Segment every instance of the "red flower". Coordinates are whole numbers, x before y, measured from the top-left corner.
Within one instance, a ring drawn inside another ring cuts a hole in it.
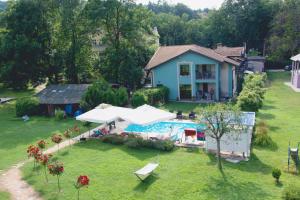
[[[76,183],[75,187],[78,189],[84,186],[88,186],[89,184],[89,180],[88,176],[84,175],[80,175],[77,179],[77,183]]]
[[[53,175],[61,175],[64,171],[63,163],[59,163],[57,162],[53,164],[49,164],[48,167],[49,173]]]
[[[43,165],[47,165],[49,161],[49,156],[46,154],[44,154],[39,157],[39,162]]]
[[[51,139],[52,139],[53,142],[59,144],[62,140],[62,136],[58,134],[54,134]]]
[[[32,145],[30,145],[27,149],[28,158],[29,157],[35,157],[33,158],[38,159],[41,155],[40,149],[36,146]]]

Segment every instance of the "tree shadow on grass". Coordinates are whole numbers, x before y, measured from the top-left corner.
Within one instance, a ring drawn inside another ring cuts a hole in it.
[[[272,169],[272,166],[262,162],[256,155],[252,153],[249,161],[241,161],[241,162],[236,164],[227,162],[224,163],[224,167],[228,167],[237,169],[238,170],[252,173],[256,173],[258,172],[263,174],[267,174],[271,173]]]
[[[242,161],[239,163],[232,163],[228,162],[224,159],[222,159],[222,163],[224,168],[226,169],[228,167],[233,168],[238,170],[243,171],[254,173],[261,172],[259,173],[267,174],[271,172],[272,168],[271,166],[264,163],[259,160],[256,155],[252,153],[249,161]],[[209,162],[207,162],[207,165],[215,165],[217,168],[217,159],[215,155],[216,154],[208,153]]]
[[[278,150],[278,146],[277,143],[275,143],[271,138],[271,144],[267,145],[268,146],[263,146],[253,145],[252,149],[253,148],[260,150],[263,150],[276,151]]]
[[[268,120],[275,119],[275,115],[274,115],[270,113],[264,113],[260,112],[256,115],[259,117],[263,120]]]
[[[159,178],[158,174],[154,174],[156,173],[153,174],[148,177],[148,178],[143,181],[139,181],[141,182],[136,186],[135,185],[134,191],[139,192],[145,192],[155,181],[159,179]]]
[[[263,190],[260,186],[253,182],[250,182],[247,180],[242,181],[234,178],[223,173],[222,177],[211,177],[207,184],[205,186],[207,187],[203,190],[207,195],[208,196],[213,198],[214,199],[228,199],[232,200],[236,199],[240,200],[247,199],[247,200],[252,199],[254,200],[264,198],[262,197],[270,196],[270,194],[269,194]]]

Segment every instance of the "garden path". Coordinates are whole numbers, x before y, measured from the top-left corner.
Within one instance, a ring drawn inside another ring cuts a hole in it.
[[[26,160],[19,163],[13,166],[6,171],[2,172],[0,176],[0,191],[2,191],[9,192],[12,200],[42,200],[38,192],[35,191],[34,188],[29,185],[26,181],[22,180],[22,173],[20,169],[25,163],[29,161],[30,160]],[[88,137],[90,133],[89,131],[86,132],[78,136],[68,140],[66,140],[59,144],[59,149],[61,149],[74,144],[79,141],[80,137]],[[47,154],[51,153],[55,153],[58,149],[58,145],[54,145],[54,146],[47,149],[47,150],[43,152]],[[94,129],[102,128],[101,127],[101,126],[98,127]]]

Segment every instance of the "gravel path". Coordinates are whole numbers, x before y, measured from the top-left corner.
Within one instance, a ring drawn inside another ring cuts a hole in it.
[[[2,191],[9,192],[11,196],[12,200],[42,200],[38,192],[35,191],[26,181],[22,180],[22,173],[20,169],[25,163],[29,161],[30,160],[26,160],[26,161],[21,162],[7,170],[7,171],[1,173],[0,180],[0,190]],[[59,149],[61,149],[73,144],[79,141],[80,137],[88,137],[90,132],[86,132],[72,139],[68,140],[65,141],[59,144]],[[51,153],[55,153],[58,150],[58,146],[55,145],[47,150],[43,152],[47,154]],[[101,127],[102,126],[95,128],[96,129]],[[92,134],[92,129],[91,132]]]

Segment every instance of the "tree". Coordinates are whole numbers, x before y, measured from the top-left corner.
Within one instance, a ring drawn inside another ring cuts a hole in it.
[[[92,44],[89,36],[90,36],[91,31],[88,25],[89,25],[85,10],[84,10],[86,2],[82,0],[63,0],[60,4],[60,17],[61,15],[60,30],[61,34],[58,36],[60,41],[58,49],[63,56],[63,62],[60,64],[64,64],[64,72],[68,83],[74,83],[87,82],[89,77],[91,77],[94,54],[92,50]]]
[[[201,112],[202,120],[206,125],[207,131],[206,129],[206,134],[215,139],[217,144],[217,155],[218,167],[221,171],[222,169],[221,154],[221,138],[225,135],[230,133],[234,133],[239,134],[239,133],[243,128],[241,121],[241,114],[239,110],[234,107],[230,105],[222,104],[217,104],[215,105],[211,105],[206,108]]]
[[[300,26],[299,22],[300,18],[300,0],[288,0],[283,2],[283,4],[280,8],[279,11],[274,18],[272,22],[272,28],[268,40],[267,51],[269,58],[269,60],[277,62],[283,62],[281,61],[289,62],[289,58],[293,55],[297,54],[300,50]]]
[[[105,47],[104,52],[100,54],[99,69],[104,78],[110,82],[118,83],[132,89],[136,87],[140,84],[143,74],[142,70],[153,53],[155,49],[151,43],[152,41],[153,33],[150,21],[151,12],[142,6],[137,6],[130,0],[121,1],[119,0],[109,0],[104,1],[100,0],[91,0],[87,6],[89,17],[94,23],[94,30],[98,32],[101,28],[102,38],[102,42]]]
[[[52,31],[53,25],[51,19],[52,6],[51,5],[50,0],[30,0],[26,1],[21,1],[11,2],[4,14],[5,27],[5,31],[3,31],[0,43],[0,54],[1,66],[0,70],[1,80],[7,85],[17,89],[26,88],[28,83],[35,85],[42,81],[44,81],[48,73],[50,63],[51,51]]]
[[[247,44],[247,48],[249,49],[253,48],[262,51],[264,46],[265,40],[267,36],[270,26],[271,21],[273,18],[279,6],[280,1],[276,0],[225,0],[220,9],[213,12],[212,13],[209,18],[209,22],[210,34],[215,44],[220,42],[229,46],[233,46],[242,45],[245,41]]]

